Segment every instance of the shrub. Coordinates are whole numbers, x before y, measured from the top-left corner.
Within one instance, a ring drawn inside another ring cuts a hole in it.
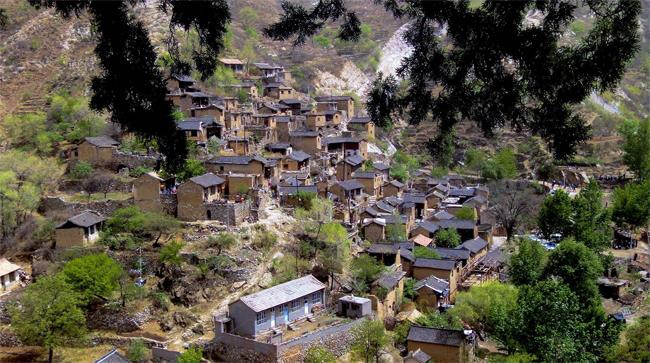
[[[253,246],[257,249],[268,250],[274,246],[277,242],[277,236],[274,232],[269,231],[265,228],[257,231],[257,232],[253,241]]]
[[[78,161],[72,168],[69,173],[70,177],[74,179],[79,180],[84,179],[90,176],[93,172],[93,168],[88,162],[84,161]]]
[[[440,257],[437,252],[430,248],[422,246],[415,246],[414,251],[414,256],[417,258],[439,259],[440,259]]]
[[[143,339],[136,339],[131,342],[128,347],[127,353],[127,357],[130,361],[135,362],[141,362],[145,361],[147,354],[148,350],[144,343]]]

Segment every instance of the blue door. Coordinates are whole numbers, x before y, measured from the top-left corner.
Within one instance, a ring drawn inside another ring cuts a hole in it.
[[[284,307],[284,315],[285,323],[286,325],[289,321],[289,309],[288,304],[285,304]]]

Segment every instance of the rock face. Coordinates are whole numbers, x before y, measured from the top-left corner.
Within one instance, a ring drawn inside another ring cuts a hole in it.
[[[381,56],[377,70],[385,75],[395,75],[397,69],[401,64],[402,60],[407,57],[412,53],[413,49],[404,39],[404,36],[410,25],[410,23],[401,26],[393,35],[384,46],[381,52]]]
[[[106,308],[99,308],[89,313],[87,320],[88,326],[91,329],[100,329],[113,330],[119,333],[136,331],[147,321],[151,318],[150,310],[146,308],[142,311],[134,314],[128,314],[124,312],[116,312],[115,310]]]

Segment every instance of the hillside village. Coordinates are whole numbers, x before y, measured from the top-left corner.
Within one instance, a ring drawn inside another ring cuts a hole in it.
[[[484,148],[457,146],[448,166],[418,152],[431,136],[404,122],[402,111],[393,125],[369,116],[367,100],[351,92],[302,92],[289,67],[272,57],[262,63],[229,55],[218,58],[218,71],[227,82],[202,81],[196,74],[177,74],[165,69],[166,100],[173,105],[176,128],[188,143],[188,155],[182,170],[170,172],[154,140],[146,140],[88,108],[87,99],[62,91],[50,97],[41,112],[22,112],[5,117],[0,124],[5,141],[0,158],[0,213],[2,240],[0,267],[0,361],[5,362],[408,362],[645,362],[644,346],[650,333],[650,254],[648,231],[650,208],[645,168],[631,161],[635,142],[650,145],[641,130],[649,121],[639,121],[634,132],[621,131],[620,162],[626,168],[604,169],[578,163],[555,163],[536,137],[518,134],[516,151],[509,142]],[[44,314],[55,323],[38,321]]]
[[[125,133],[87,137],[60,154],[67,162],[68,175],[83,174],[77,185],[89,198],[76,203],[52,196],[41,202],[44,215],[58,215],[51,246],[55,261],[100,250],[132,266],[129,274],[138,286],[158,292],[179,309],[154,305],[136,313],[130,304],[113,318],[103,317],[97,328],[115,330],[117,335],[104,341],[124,350],[140,335],[152,349],[153,359],[160,359],[191,344],[200,344],[208,357],[226,361],[299,361],[311,345],[323,345],[339,355],[345,353],[352,340],[340,338],[369,316],[382,321],[412,325],[398,345],[407,362],[470,361],[490,350],[472,329],[444,329],[420,325],[422,317],[451,308],[459,294],[482,282],[507,280],[507,255],[511,250],[497,203],[491,201],[491,187],[476,176],[452,174],[437,176],[430,170],[413,168],[406,179],[391,172],[401,153],[391,155],[374,145],[381,132],[350,95],[325,95],[312,98],[289,87],[291,76],[281,65],[254,62],[247,70],[240,59],[219,60],[241,80],[226,97],[202,92],[201,83],[186,75],[169,75],[168,98],[178,108],[178,127],[193,146],[196,166],[181,178],[158,169],[160,156],[150,149],[125,150],[123,145],[133,139]],[[159,220],[142,233],[179,256],[177,261],[152,261],[160,247],[129,246],[127,224],[139,217]],[[19,258],[21,266],[4,259],[4,289],[19,294],[38,260]],[[636,281],[603,278],[603,286],[620,286],[613,296],[623,306],[639,306],[639,301],[620,290],[643,289]],[[574,171],[572,185],[538,185],[542,192],[584,187],[589,177]],[[323,253],[305,247],[319,242],[321,230],[327,229],[325,247],[334,250]],[[633,263],[647,267],[649,255],[637,247]],[[372,265],[364,278],[355,276],[354,263]],[[109,197],[120,192],[128,195],[115,201]],[[547,241],[544,248],[555,249],[555,243]],[[192,269],[200,270],[202,277],[193,276]],[[108,313],[96,305],[98,316]],[[91,201],[94,194],[109,196]],[[167,276],[168,268],[179,276]]]

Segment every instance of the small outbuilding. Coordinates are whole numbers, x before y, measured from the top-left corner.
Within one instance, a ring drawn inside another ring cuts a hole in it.
[[[9,289],[19,281],[19,272],[21,269],[21,267],[8,261],[6,258],[0,258],[0,281],[3,290]]]
[[[70,218],[56,227],[55,234],[56,249],[64,248],[74,246],[85,246],[95,241],[99,236],[99,232],[102,228],[103,224],[106,219],[97,212],[88,210]]]
[[[337,307],[337,314],[344,317],[354,318],[358,318],[370,315],[372,312],[372,305],[371,300],[366,298],[351,295],[347,295],[342,297],[338,300]]]

